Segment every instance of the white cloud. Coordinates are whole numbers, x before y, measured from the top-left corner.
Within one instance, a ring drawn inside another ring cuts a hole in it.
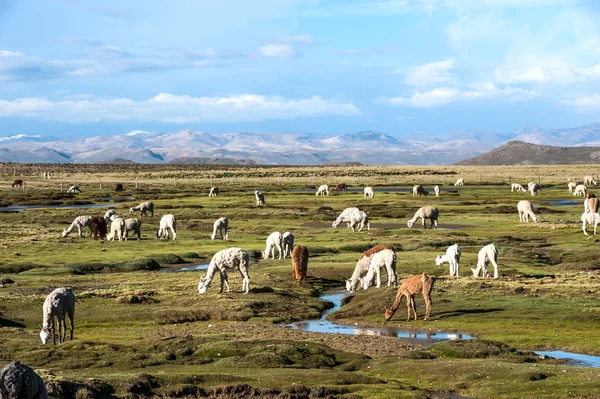
[[[277,39],[278,44],[279,43],[288,44],[302,44],[309,45],[316,44],[316,40],[311,35],[303,34],[302,35],[298,35],[289,37],[284,37]]]
[[[288,59],[296,57],[300,54],[288,44],[269,44],[260,47],[259,50],[263,56],[267,57],[284,59]]]
[[[9,117],[30,118],[78,123],[116,120],[158,121],[180,123],[215,121],[259,121],[277,119],[288,119],[334,115],[351,116],[359,115],[360,111],[355,105],[335,100],[327,100],[318,96],[302,99],[290,99],[279,96],[269,96],[249,94],[233,95],[226,97],[196,97],[166,93],[162,93],[143,101],[137,101],[129,98],[107,99],[100,98],[77,100],[66,100],[54,101],[43,98],[21,98],[13,100],[0,100],[0,117]]]
[[[427,86],[436,84],[453,82],[456,78],[450,71],[455,67],[455,60],[452,58],[449,59],[430,63],[410,68],[407,70],[397,70],[398,73],[404,73],[404,83],[413,86]]]
[[[557,59],[541,59],[531,58],[520,62],[521,66],[515,67],[502,67],[495,69],[492,73],[492,77],[495,82],[506,84],[522,83],[525,84],[547,84],[551,83],[561,85],[576,83],[600,81],[600,62],[587,67],[576,67],[563,60]]]
[[[584,109],[592,109],[596,111],[600,109],[600,93],[595,93],[597,94],[592,94],[569,100],[562,101],[564,104],[577,107]]]

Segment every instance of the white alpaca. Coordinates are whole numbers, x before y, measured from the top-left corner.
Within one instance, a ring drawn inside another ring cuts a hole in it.
[[[242,290],[246,295],[249,291],[250,278],[248,274],[249,262],[249,256],[247,252],[240,248],[229,248],[220,251],[215,254],[211,260],[205,277],[200,280],[198,286],[198,290],[199,294],[204,294],[210,285],[216,272],[218,271],[220,275],[220,292],[223,292],[223,287],[224,283],[229,293],[230,291],[230,287],[228,283],[228,278],[227,271],[238,268],[243,280],[242,283]]]
[[[316,196],[323,195],[323,196],[325,195],[329,196],[330,194],[328,185],[324,184],[324,185],[319,186],[317,192],[316,191]]]
[[[386,246],[382,245],[378,245],[364,252],[359,259],[356,265],[352,275],[350,279],[345,279],[346,287],[347,291],[354,292],[359,283],[361,276],[368,272],[371,259],[375,253],[377,253],[385,249],[390,249]],[[388,274],[388,281],[393,277]]]
[[[520,201],[519,201],[517,206],[520,220],[520,222],[524,222],[528,223],[529,221],[529,216],[532,216],[531,217],[536,224],[538,221],[538,217],[535,215],[532,204],[528,201],[526,200],[522,200]]]
[[[424,196],[428,195],[428,192],[420,185],[415,185],[413,188],[412,192],[413,196],[419,196],[424,195]]]
[[[457,243],[448,247],[444,255],[437,255],[435,261],[437,266],[440,266],[442,263],[447,262],[449,263],[449,277],[459,276],[459,267],[461,254],[461,250]]]
[[[291,258],[292,251],[294,247],[294,235],[290,232],[284,232],[282,236],[283,258],[285,258],[289,256]]]
[[[438,196],[439,198],[440,192],[440,187],[437,185],[435,185],[434,188],[434,192],[437,198]]]
[[[120,241],[126,240],[125,239],[126,227],[124,219],[117,217],[112,219],[110,230],[110,233],[106,237],[107,241],[114,241],[115,237]]]
[[[455,186],[464,186],[464,179],[462,178],[458,178],[454,185]]]
[[[106,222],[111,222],[113,218],[117,217],[117,213],[116,210],[112,209],[110,209],[105,213],[104,218]]]
[[[587,175],[589,176],[584,176],[584,185],[591,185],[593,184],[594,186],[598,184],[597,183],[593,178],[593,176]]]
[[[138,240],[141,240],[141,231],[142,221],[134,218],[130,218],[125,220],[125,231],[124,240],[126,241],[128,238],[128,234],[131,230],[132,231],[134,236],[136,233],[138,236]],[[111,231],[112,229],[112,222],[111,224]]]
[[[140,216],[147,216],[146,212],[148,211],[152,212],[151,213],[152,218],[154,215],[154,204],[151,202],[144,202],[135,207],[131,207],[129,211],[133,214],[137,211],[141,212],[140,213]]]
[[[422,220],[422,227],[426,229],[426,219],[429,219],[431,224],[430,227],[432,229],[435,224],[435,228],[439,227],[438,226],[438,220],[439,212],[437,208],[432,206],[426,206],[418,209],[415,213],[412,219],[407,222],[407,225],[410,229],[419,218],[423,219]]]
[[[74,185],[70,187],[69,187],[67,191],[67,193],[81,193],[81,190],[80,190],[78,185]]]
[[[578,184],[575,189],[573,193],[574,196],[585,196],[587,192],[586,186],[582,184]]]
[[[594,235],[596,235],[597,227],[600,222],[600,214],[595,212],[585,212],[581,215],[582,227],[583,232],[585,235],[589,235],[588,234],[586,230],[587,224],[593,225],[594,227]]]
[[[569,193],[573,193],[573,192],[579,183],[575,182],[568,182],[568,185]]]
[[[332,227],[336,228],[342,223],[348,223],[348,228],[352,228],[353,233],[358,225],[359,227],[359,233],[366,224],[368,230],[370,230],[370,225],[367,214],[361,211],[355,207],[351,207],[344,210],[332,224]]]
[[[90,234],[92,234],[92,220],[91,216],[84,215],[86,216],[77,216],[68,229],[63,229],[62,236],[63,238],[69,235],[74,228],[78,228],[79,237],[83,237],[82,230],[83,227],[88,227],[90,230]]]
[[[36,374],[34,370],[18,361],[13,361],[0,370],[0,398],[13,399],[48,399],[48,393],[43,380]]]
[[[511,192],[517,191],[518,192],[520,191],[525,192],[527,191],[523,186],[517,183],[512,183],[511,186]]]
[[[219,188],[215,186],[210,188],[209,195],[207,196],[212,197],[217,197],[217,196],[219,192]]]
[[[275,257],[275,248],[277,248],[279,255],[279,259],[282,259],[282,236],[280,232],[272,232],[266,240],[266,249],[262,253],[263,259],[268,259],[272,253],[273,260]]]
[[[479,272],[482,271],[482,277],[488,277],[489,275],[487,271],[486,264],[489,261],[494,267],[494,279],[499,278],[497,261],[498,251],[494,244],[488,244],[481,249],[478,254],[478,261],[476,270],[471,268],[473,275],[476,279],[479,275]]]
[[[46,298],[43,307],[43,323],[41,327],[40,336],[42,344],[46,344],[51,336],[54,338],[54,344],[56,344],[54,318],[57,318],[59,343],[65,342],[66,334],[66,321],[65,317],[68,316],[70,321],[70,339],[73,340],[74,325],[75,297],[71,289],[63,287],[53,290]]]
[[[373,187],[368,186],[364,188],[364,198],[374,198],[374,191]]]
[[[371,258],[366,276],[363,278],[358,278],[362,286],[366,291],[371,284],[375,276],[376,278],[376,288],[381,288],[381,269],[385,266],[388,276],[387,286],[389,287],[393,284],[396,285],[397,281],[397,275],[396,268],[397,258],[395,253],[393,250],[385,249],[374,254]]]
[[[172,239],[175,240],[177,235],[176,232],[176,217],[171,214],[167,214],[162,216],[160,221],[159,228],[156,234],[157,238],[166,237],[164,238],[169,239],[168,229],[170,229],[172,234]]]
[[[256,206],[265,206],[265,200],[264,193],[259,193],[259,192],[257,189],[255,192],[256,202]]]
[[[541,188],[537,183],[533,182],[529,182],[528,185],[528,189],[531,193],[532,196],[537,196],[537,193],[542,190],[541,189]]]
[[[228,219],[225,217],[221,217],[214,222],[213,227],[213,231],[211,236],[211,240],[215,240],[218,231],[222,240],[228,240]]]

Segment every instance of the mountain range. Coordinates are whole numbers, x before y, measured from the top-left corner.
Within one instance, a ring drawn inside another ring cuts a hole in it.
[[[310,133],[274,133],[244,132],[213,134],[189,129],[166,133],[135,130],[121,135],[105,135],[79,139],[69,139],[23,134],[0,137],[0,162],[41,163],[99,163],[114,160],[142,163],[220,163],[310,165],[337,162],[357,162],[374,165],[427,164],[450,164],[485,153],[510,141],[520,141],[535,144],[570,147],[575,146],[600,146],[600,122],[579,127],[563,129],[547,129],[536,127],[529,127],[517,129],[510,133],[502,133],[489,130],[453,130],[437,135],[422,133],[403,134],[404,139],[399,139],[378,131],[368,131],[332,136]]]

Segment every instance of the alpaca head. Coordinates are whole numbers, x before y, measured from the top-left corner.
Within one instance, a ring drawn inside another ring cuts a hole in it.
[[[349,279],[345,279],[346,287],[347,291],[349,292],[353,292],[354,290],[352,286],[352,281]]]
[[[341,223],[341,220],[339,219],[335,219],[337,220],[333,221],[332,226],[333,228],[337,228]]]
[[[133,207],[132,206],[129,210],[129,211],[132,215],[135,211],[135,208]]]
[[[67,235],[68,234],[66,229],[63,229],[62,236],[62,238],[66,237]]]
[[[385,307],[385,319],[386,321],[390,320],[394,313],[394,311],[393,309],[386,306]]]
[[[410,228],[413,226],[413,222],[409,220],[408,222],[407,220],[407,227]]]
[[[204,294],[208,288],[209,286],[209,282],[207,278],[206,277],[201,279],[198,285],[198,290],[199,294]]]
[[[216,231],[214,231],[211,235],[211,240],[215,240],[216,236]]]
[[[478,274],[476,269],[471,268],[471,269],[473,276],[474,277],[478,277]]]
[[[40,336],[40,337],[42,344],[47,344],[51,336],[51,329],[48,327],[41,327]]]
[[[269,253],[266,251],[261,251],[262,258],[264,259],[268,259],[269,257]]]
[[[437,255],[436,259],[435,260],[436,265],[438,266],[442,265],[443,261],[443,257],[441,255]]]

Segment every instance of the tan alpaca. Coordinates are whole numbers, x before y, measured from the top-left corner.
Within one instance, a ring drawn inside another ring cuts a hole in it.
[[[391,245],[383,244],[379,244],[362,253],[359,259],[363,259],[365,257],[370,257],[374,254],[382,250],[386,249],[393,250],[392,246]]]
[[[431,310],[431,292],[433,285],[433,279],[424,272],[420,275],[413,276],[404,280],[399,288],[394,302],[391,308],[385,307],[385,317],[386,321],[391,318],[400,304],[402,297],[406,295],[407,301],[407,321],[410,321],[411,309],[414,315],[414,320],[417,320],[417,316],[414,301],[414,295],[420,292],[422,292],[425,301],[426,309],[424,320],[428,320]]]

